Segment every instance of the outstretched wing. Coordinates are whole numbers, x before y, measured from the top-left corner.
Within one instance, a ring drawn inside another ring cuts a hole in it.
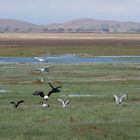
[[[118,96],[114,95],[114,101],[117,101],[118,100]]]
[[[53,85],[49,82],[50,87],[53,89],[54,89]]]
[[[126,94],[121,96],[122,100],[126,100],[128,95]]]
[[[16,103],[14,102],[9,102],[12,104],[16,105]]]
[[[20,105],[19,104],[24,102],[24,100],[19,100],[21,101],[18,101],[16,106]]]
[[[54,89],[58,89],[62,87],[63,86],[58,86]]]
[[[56,99],[63,104],[64,105],[65,105],[64,101],[61,99]]]
[[[70,102],[70,100],[66,100],[65,103],[65,104],[69,104]]]
[[[40,91],[36,91],[32,94],[34,95],[38,95],[36,96],[41,95],[39,96],[44,97],[45,96],[43,91],[39,90]]]

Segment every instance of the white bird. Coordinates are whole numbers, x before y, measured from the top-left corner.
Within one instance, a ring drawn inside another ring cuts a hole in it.
[[[49,62],[45,59],[40,57],[34,57],[35,59],[41,62]]]
[[[64,109],[69,103],[71,102],[68,100],[64,101],[61,99],[57,99],[58,101],[62,103]]]
[[[45,72],[49,72],[48,68],[50,67],[46,67],[44,68],[38,68],[36,69],[42,72],[42,73]]]
[[[43,83],[44,82],[43,77],[39,77],[36,82]]]
[[[46,109],[50,106],[49,103],[48,105],[46,101],[42,101],[41,103],[43,108]]]
[[[120,104],[127,99],[128,95],[126,94],[124,95],[119,95],[121,96],[114,95],[114,101],[118,104]]]

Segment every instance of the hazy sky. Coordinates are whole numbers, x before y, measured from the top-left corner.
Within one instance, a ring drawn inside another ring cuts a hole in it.
[[[7,18],[18,19],[28,21],[33,23],[42,24],[46,24],[54,22],[58,22],[59,23],[70,20],[80,18],[86,18],[107,19],[112,20],[129,21],[140,22],[140,0],[0,0],[0,18]]]

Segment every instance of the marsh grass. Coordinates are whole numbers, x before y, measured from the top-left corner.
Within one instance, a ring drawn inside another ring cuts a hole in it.
[[[140,35],[138,34],[105,34],[83,33],[85,34],[79,33],[55,33],[51,34],[47,33],[43,34],[30,34],[26,33],[16,34],[17,33],[11,34],[9,33],[3,34],[4,33],[0,34],[0,56],[37,56],[44,55],[75,54],[82,54],[80,55],[87,54],[93,56],[98,56],[103,55],[107,56],[118,55],[139,55],[140,53]]]
[[[32,71],[38,67],[42,66],[44,65],[0,65],[0,88],[9,91],[5,93],[0,93],[0,139],[5,140],[15,139],[16,140],[44,140],[48,139],[61,140],[89,140],[93,139],[100,140],[125,140],[140,139],[140,119],[139,121],[140,116],[139,109],[140,103],[139,86],[140,82],[139,77],[140,72],[135,68],[139,67],[139,64],[117,64],[113,65],[107,64],[102,65],[98,64],[57,65],[56,65],[54,69],[48,73],[38,74],[33,74]],[[36,90],[43,90],[46,94],[50,88],[47,82],[51,82],[55,85],[62,85],[62,91],[53,95],[52,96],[49,101],[50,107],[46,110],[43,109],[39,103],[42,99],[39,97],[31,95]],[[113,101],[113,94],[128,94],[128,101],[120,105],[116,105]],[[70,99],[70,103],[67,108],[63,109],[61,104],[56,100],[57,98]],[[16,109],[10,103],[10,101],[17,101],[22,99],[26,101]],[[40,77],[44,77],[45,82],[41,84],[31,82]],[[90,94],[95,96],[89,97],[69,97],[70,94],[86,95]]]

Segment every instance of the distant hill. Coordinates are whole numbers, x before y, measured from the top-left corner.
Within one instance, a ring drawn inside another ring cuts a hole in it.
[[[122,22],[118,21],[104,20],[90,19],[84,18],[86,19],[78,19],[65,22],[60,24],[56,23],[49,24],[45,25],[41,25],[33,24],[29,22],[19,20],[9,19],[0,19],[0,32],[117,32],[140,33],[140,23],[132,22]]]
[[[20,20],[10,19],[0,19],[0,32],[27,32],[31,30],[31,29],[35,29],[41,27],[35,24],[32,24],[32,23]]]
[[[78,20],[74,20],[62,23],[63,24],[50,24],[45,26],[50,30],[59,30],[61,33],[62,31],[69,32],[140,32],[140,23],[130,22],[122,22],[116,21],[104,20],[88,19],[76,19]]]

